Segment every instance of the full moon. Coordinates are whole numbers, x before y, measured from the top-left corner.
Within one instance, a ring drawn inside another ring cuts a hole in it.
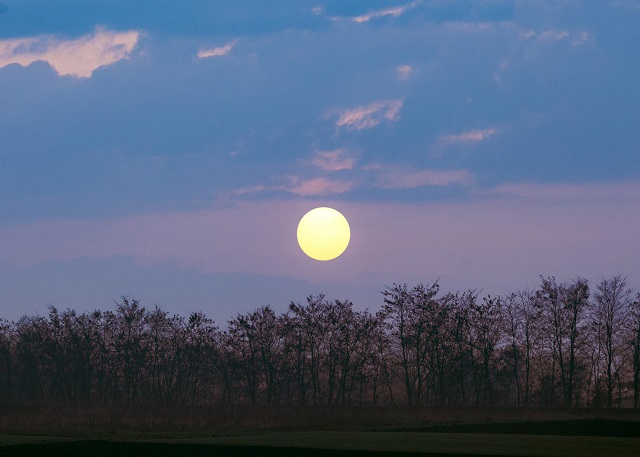
[[[346,219],[341,213],[334,209],[326,207],[319,207],[310,211],[303,216],[298,225],[297,232],[298,243],[305,254],[316,260],[325,261],[335,259],[343,253],[349,244],[350,238],[350,228]]]

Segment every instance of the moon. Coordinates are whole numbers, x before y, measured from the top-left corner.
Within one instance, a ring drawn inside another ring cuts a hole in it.
[[[347,219],[338,211],[328,207],[318,207],[306,213],[299,222],[297,230],[297,239],[301,249],[307,255],[315,260],[326,261],[334,259],[341,255],[346,249],[350,240],[350,229]]]

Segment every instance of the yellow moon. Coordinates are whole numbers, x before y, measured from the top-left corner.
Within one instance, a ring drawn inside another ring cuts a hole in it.
[[[299,222],[297,230],[297,237],[299,245],[305,254],[314,259],[324,261],[335,259],[343,253],[349,244],[350,238],[350,228],[346,219],[341,213],[334,209],[326,207],[318,207],[306,213]]]

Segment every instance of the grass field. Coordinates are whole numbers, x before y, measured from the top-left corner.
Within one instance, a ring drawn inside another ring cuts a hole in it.
[[[35,444],[39,439],[28,438],[33,443],[0,448],[2,456],[27,455],[87,455],[93,457],[108,455],[121,457],[129,455],[292,455],[310,455],[310,450],[315,450],[314,455],[343,455],[345,451],[361,451],[365,455],[395,455],[402,454],[439,455],[534,456],[599,457],[606,456],[637,457],[640,450],[640,438],[588,437],[536,435],[521,435],[397,432],[277,432],[224,437],[138,439],[124,441],[92,440],[52,440]],[[17,444],[18,440],[1,437],[4,444]]]
[[[405,421],[392,413],[383,421],[379,417],[365,426],[357,421],[353,424],[339,423],[333,427],[319,426],[299,422],[297,427],[266,426],[263,421],[261,427],[229,427],[224,429],[188,428],[181,427],[171,430],[164,428],[134,427],[103,430],[97,428],[45,433],[26,433],[16,430],[0,435],[0,456],[58,455],[98,457],[104,455],[120,457],[145,455],[162,456],[168,455],[213,456],[320,456],[331,457],[352,455],[383,456],[401,455],[446,456],[577,456],[586,457],[605,456],[636,457],[640,455],[640,421],[636,411],[607,411],[601,413],[581,411],[576,414],[559,411],[531,411],[520,416],[531,420],[519,420],[515,412],[481,410],[471,412],[463,417],[457,412],[448,415],[443,411],[438,412],[438,420],[434,420],[433,411],[429,420],[419,419],[416,413],[404,415]]]

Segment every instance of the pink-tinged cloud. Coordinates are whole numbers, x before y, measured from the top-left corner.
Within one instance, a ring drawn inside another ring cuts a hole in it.
[[[467,170],[412,170],[382,167],[377,170],[378,175],[376,181],[376,186],[389,189],[394,188],[413,188],[425,186],[445,186],[457,184],[468,184],[472,182],[472,174]]]
[[[403,104],[403,99],[394,99],[390,100],[375,102],[365,106],[335,111],[331,114],[337,114],[338,118],[335,122],[336,127],[345,127],[352,130],[360,130],[374,127],[384,120],[391,122],[398,120],[398,114]]]
[[[364,23],[369,21],[375,19],[387,16],[392,16],[397,17],[401,15],[408,10],[417,6],[422,2],[420,1],[415,1],[408,4],[396,7],[388,8],[383,9],[369,12],[363,15],[356,16],[354,17],[344,18],[336,17],[331,19],[336,20],[345,20],[356,23]]]
[[[484,192],[485,195],[524,199],[528,200],[564,202],[571,201],[584,201],[584,200],[613,203],[622,200],[631,200],[636,199],[640,202],[640,186],[631,182],[620,182],[616,183],[592,183],[578,184],[556,183],[507,183]]]
[[[318,151],[315,153],[311,163],[325,171],[333,171],[348,170],[352,169],[355,164],[355,159],[348,157],[348,152],[342,148],[330,151]]]
[[[319,196],[336,194],[340,194],[348,191],[352,189],[355,183],[346,181],[332,180],[322,177],[316,178],[295,182],[294,185],[287,189],[289,192],[299,196]]]
[[[237,189],[231,192],[231,195],[237,196],[241,196],[249,194],[258,193],[266,191],[277,190],[282,189],[282,187],[275,187],[256,185],[258,186],[251,186],[243,188]]]
[[[413,70],[412,66],[408,65],[401,65],[396,68],[396,71],[398,79],[403,80],[408,80],[411,75],[413,71]]]
[[[472,130],[464,132],[457,134],[448,135],[444,135],[439,138],[440,141],[446,143],[471,143],[480,142],[485,140],[494,135],[498,131],[494,128],[489,128],[482,130]]]
[[[64,40],[52,35],[44,35],[27,38],[4,40],[0,41],[0,68],[12,64],[27,66],[36,61],[45,61],[61,76],[65,75],[88,78],[97,68],[115,63],[124,59],[129,59],[142,33],[134,30],[119,32],[111,31],[98,27],[93,34],[83,36],[73,40]]]
[[[234,48],[237,43],[237,40],[234,40],[221,47],[216,47],[208,49],[199,50],[196,57],[201,58],[217,57],[226,55]]]

